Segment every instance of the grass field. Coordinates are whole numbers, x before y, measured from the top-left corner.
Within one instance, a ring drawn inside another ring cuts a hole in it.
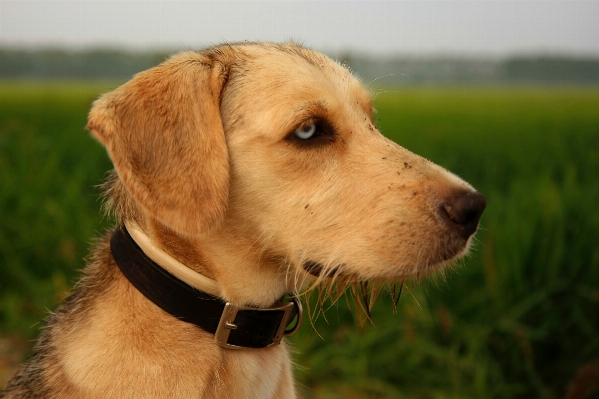
[[[488,202],[474,252],[459,269],[445,278],[407,285],[395,314],[389,299],[382,295],[372,313],[373,325],[359,326],[343,298],[331,308],[293,338],[298,377],[306,398],[563,398],[573,377],[578,374],[574,389],[590,388],[599,370],[599,339],[599,88],[487,87],[416,87],[382,92],[375,102],[379,130],[397,142],[460,175],[484,193]],[[101,217],[97,186],[111,165],[103,149],[84,130],[87,111],[98,93],[110,89],[115,84],[1,83],[0,88],[0,387],[14,361],[31,346],[27,341],[36,337],[48,310],[56,307],[76,280],[93,237],[114,222]],[[596,390],[588,398],[599,398]]]

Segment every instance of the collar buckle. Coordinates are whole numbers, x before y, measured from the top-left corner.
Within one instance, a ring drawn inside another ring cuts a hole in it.
[[[266,309],[243,306],[237,306],[228,302],[226,303],[215,334],[215,340],[220,347],[231,349],[248,349],[245,347],[232,344],[228,342],[231,332],[238,329],[236,322],[237,314],[241,311],[254,311],[258,310],[261,312],[283,312],[280,324],[272,342],[265,347],[277,346],[284,336],[288,336],[292,335],[298,330],[302,323],[303,313],[301,302],[297,297],[293,295],[290,302],[278,302],[271,308]],[[294,327],[289,330],[286,329],[288,325],[293,319],[297,313],[297,321]]]

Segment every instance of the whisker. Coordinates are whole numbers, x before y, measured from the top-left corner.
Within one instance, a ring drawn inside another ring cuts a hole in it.
[[[409,287],[407,285],[405,286],[408,291],[411,295],[418,306],[421,310],[423,309]]]
[[[360,283],[361,293],[361,298],[364,310],[365,310],[366,315],[370,320],[370,313],[369,282],[365,281]]]
[[[406,280],[402,280],[397,297],[396,299],[395,294],[396,285],[394,283],[393,288],[393,293],[392,297],[393,309],[394,313],[397,309],[397,307],[399,300],[400,300],[404,285],[404,281]]]
[[[328,325],[328,320],[326,317],[324,306],[324,301],[323,296],[326,295],[326,290],[325,288],[324,290],[322,286],[319,286],[317,304],[318,302],[319,307],[319,311],[322,315],[323,318]]]
[[[376,78],[368,82],[366,85],[369,87],[375,82],[380,79],[391,76],[392,76],[396,75],[392,73],[384,75],[383,75]]]
[[[384,285],[382,282],[374,282],[372,285],[373,288],[371,288],[369,306],[371,310],[373,308],[375,303],[378,298],[381,291]]]

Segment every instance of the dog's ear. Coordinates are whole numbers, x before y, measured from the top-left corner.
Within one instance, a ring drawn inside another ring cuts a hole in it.
[[[104,95],[94,103],[88,119],[87,129],[105,146],[122,182],[138,203],[164,224],[175,231],[190,236],[201,234],[216,226],[223,219],[228,199],[229,171],[228,153],[220,113],[220,100],[228,75],[228,65],[212,57],[192,52],[187,52],[175,56],[157,67],[138,74],[130,81],[112,92]]]

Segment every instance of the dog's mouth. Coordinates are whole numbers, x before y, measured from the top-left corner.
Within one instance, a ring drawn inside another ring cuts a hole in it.
[[[342,268],[345,264],[341,264],[331,268],[326,269],[322,264],[314,261],[307,261],[303,263],[302,268],[307,272],[312,275],[316,277],[320,277],[329,278],[335,277],[346,276],[346,274],[342,272]]]
[[[324,266],[318,262],[312,261],[305,261],[302,266],[305,271],[312,275],[316,277],[330,277],[334,276],[339,269],[339,266],[334,268],[330,270],[327,270],[323,276]]]

